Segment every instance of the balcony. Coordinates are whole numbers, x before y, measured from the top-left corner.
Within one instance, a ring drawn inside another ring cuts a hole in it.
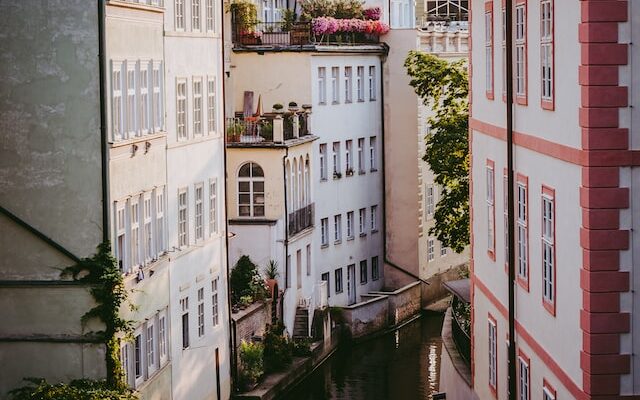
[[[313,226],[314,216],[314,202],[308,205],[288,214],[288,232],[289,236],[293,236],[298,233],[308,228]]]
[[[226,123],[227,143],[228,147],[259,147],[285,145],[316,139],[310,132],[310,122],[311,108],[304,106],[304,111],[299,112],[295,111],[291,111],[279,113],[264,113],[258,116],[243,117],[242,114],[234,118],[227,119]]]

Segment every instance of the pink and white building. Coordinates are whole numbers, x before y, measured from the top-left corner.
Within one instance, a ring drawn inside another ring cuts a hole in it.
[[[636,206],[640,187],[640,137],[633,129],[640,117],[632,87],[640,80],[640,53],[632,52],[632,42],[640,42],[640,25],[633,20],[640,15],[640,2],[623,0],[513,0],[513,104],[515,257],[515,328],[517,399],[573,399],[636,398],[640,390],[640,341],[635,329],[640,329],[639,295],[640,275],[634,273],[640,238],[632,232],[640,222],[640,214]],[[480,399],[508,399],[508,332],[507,207],[507,148],[504,8],[507,0],[478,0],[471,3],[471,93],[470,138],[472,170],[472,375],[474,390]]]

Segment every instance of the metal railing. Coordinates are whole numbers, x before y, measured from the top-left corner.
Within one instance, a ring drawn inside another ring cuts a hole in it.
[[[452,333],[453,339],[460,354],[464,359],[468,365],[470,365],[471,359],[471,342],[469,334],[462,328],[461,323],[457,314],[456,310],[460,301],[455,295],[452,303]]]
[[[226,132],[229,143],[244,143],[251,144],[264,143],[266,144],[274,142],[274,120],[278,115],[274,113],[266,113],[258,117],[245,117],[228,118],[226,121]],[[297,116],[298,120],[298,137],[302,137],[310,135],[309,128],[309,123],[310,115],[305,112],[294,113],[290,112],[281,113],[282,121],[281,126],[283,130],[283,140],[290,140],[296,138],[294,118]]]
[[[288,214],[288,232],[291,237],[305,229],[313,226],[314,214],[314,202],[308,205],[297,210],[293,212]]]

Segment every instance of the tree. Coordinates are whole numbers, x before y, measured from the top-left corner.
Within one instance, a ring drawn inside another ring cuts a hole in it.
[[[429,231],[429,235],[435,235],[443,246],[449,247],[459,254],[469,243],[469,158],[468,125],[469,110],[468,99],[468,75],[464,60],[451,63],[435,56],[417,51],[411,51],[404,64],[411,79],[410,84],[426,106],[431,107],[435,114],[427,120],[431,129],[426,138],[426,150],[423,160],[428,163],[435,176],[435,181],[441,188],[441,194],[434,213],[435,224]]]

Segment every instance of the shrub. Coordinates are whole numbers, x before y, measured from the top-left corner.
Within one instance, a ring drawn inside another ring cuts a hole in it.
[[[309,338],[301,338],[293,340],[293,354],[296,356],[305,357],[311,355],[311,342]]]
[[[245,387],[255,384],[264,372],[264,365],[263,358],[264,348],[260,343],[248,342],[243,340],[240,346],[240,358],[242,367],[241,374],[241,381]]]
[[[276,279],[279,275],[278,269],[278,265],[277,261],[273,260],[270,260],[264,270],[265,275],[267,279]]]
[[[106,380],[99,381],[84,379],[74,380],[67,384],[64,383],[52,384],[41,378],[24,378],[29,384],[23,387],[9,391],[9,398],[12,400],[135,400],[139,398],[134,395],[132,390],[123,388],[115,389],[107,384]]]
[[[276,103],[271,107],[275,110],[282,110],[284,108],[282,104],[280,103]]]
[[[288,338],[284,336],[284,326],[280,323],[279,323],[270,327],[265,335],[264,342],[264,367],[267,372],[281,371],[292,362],[293,348],[293,344],[286,339]]]

